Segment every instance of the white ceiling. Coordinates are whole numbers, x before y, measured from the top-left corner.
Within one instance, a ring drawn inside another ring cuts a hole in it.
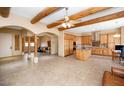
[[[122,26],[124,26],[124,18],[118,18],[120,19],[116,19],[111,21],[103,22],[91,25],[84,26],[82,27],[75,28],[67,30],[66,30],[67,32],[76,33],[91,32],[97,30],[104,30],[116,28]],[[17,15],[28,18],[30,20],[35,16],[46,7],[13,7],[12,9],[11,7],[11,12]],[[106,10],[103,11],[89,16],[79,19],[81,22],[93,19],[99,17],[114,13],[121,11],[124,11],[124,7],[114,7],[114,8]],[[39,21],[44,23],[46,24],[49,24],[63,18],[65,14],[65,10],[63,9],[50,15]],[[90,7],[69,7],[68,14],[69,15],[71,15],[77,13],[82,10],[84,10]]]
[[[33,17],[34,17],[46,7],[12,7],[11,10],[11,12],[15,14],[20,16],[25,17],[31,20]],[[46,17],[39,21],[44,23],[46,24],[49,24],[58,20],[64,18],[65,14],[65,9],[64,8],[62,9],[61,10],[54,13]],[[88,8],[89,7],[69,7],[68,11],[68,15],[71,15],[76,13],[82,10],[84,10]]]
[[[64,31],[69,32],[76,34],[85,33],[83,32],[87,33],[86,32],[98,31],[102,30],[101,31],[106,30],[122,27],[120,26],[124,26],[124,18],[120,18],[118,19],[109,21],[97,23],[92,25],[89,25],[81,27],[71,29],[67,30]]]
[[[12,7],[11,10],[11,12],[17,15],[30,19],[30,20],[34,17],[46,7]]]
[[[63,9],[47,17],[40,21],[45,23],[48,24],[49,24],[56,21],[61,19],[64,18],[65,14],[65,9],[63,7]],[[73,14],[77,13],[88,8],[89,7],[69,7],[68,10],[68,14],[69,16]]]

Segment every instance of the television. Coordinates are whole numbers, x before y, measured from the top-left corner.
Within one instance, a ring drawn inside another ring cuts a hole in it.
[[[124,45],[115,45],[115,50],[122,50],[120,49],[124,48]]]

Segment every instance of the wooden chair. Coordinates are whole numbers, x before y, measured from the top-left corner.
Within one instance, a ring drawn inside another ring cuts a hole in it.
[[[121,53],[112,51],[112,60],[115,61],[120,61],[121,59],[120,54]]]

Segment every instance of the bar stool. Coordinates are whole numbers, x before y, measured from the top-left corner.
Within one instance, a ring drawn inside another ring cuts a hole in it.
[[[112,51],[112,60],[116,62],[116,61],[120,62],[121,58],[120,56],[120,52],[118,52]]]
[[[123,66],[124,64],[124,46],[121,50],[120,58],[120,62]]]

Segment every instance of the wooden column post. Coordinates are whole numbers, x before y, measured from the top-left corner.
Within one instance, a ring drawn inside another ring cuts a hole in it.
[[[30,36],[28,34],[28,54],[29,56],[31,51],[30,46]]]
[[[24,38],[25,40],[24,32],[21,33],[22,39],[22,53],[24,53],[25,42]]]
[[[37,37],[35,34],[34,36],[34,56],[37,57],[37,49],[38,47],[37,44],[38,46]]]
[[[38,54],[37,49],[38,51],[37,47],[38,49],[38,44],[37,37],[38,36],[34,35],[34,63],[38,63]]]

